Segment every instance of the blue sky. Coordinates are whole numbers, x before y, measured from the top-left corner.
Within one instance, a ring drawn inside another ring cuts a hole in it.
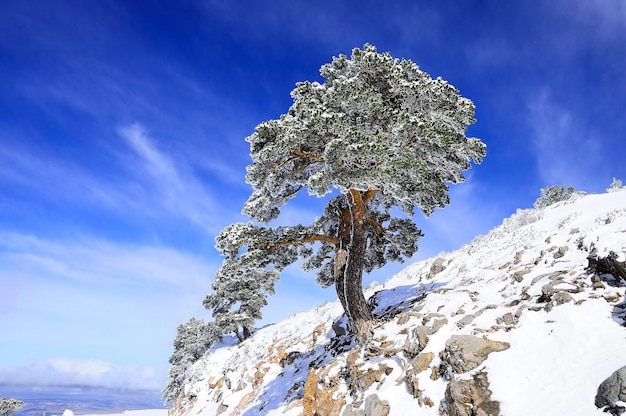
[[[337,55],[370,43],[396,57],[411,59],[432,76],[446,79],[476,104],[477,123],[468,132],[488,144],[486,161],[468,172],[466,183],[453,187],[451,205],[428,218],[416,217],[425,234],[416,260],[456,248],[495,226],[519,208],[529,208],[546,185],[565,184],[587,192],[603,192],[614,177],[626,180],[626,4],[623,0],[342,2],[338,1],[180,1],[4,1],[0,4],[0,344],[0,382],[101,384],[107,386],[161,388],[165,380],[176,326],[192,316],[209,319],[201,304],[221,259],[213,248],[215,234],[230,223],[243,220],[239,210],[251,191],[243,179],[250,152],[244,140],[258,124],[286,112],[291,102],[289,94],[298,80],[319,80],[319,67]],[[313,277],[288,268],[265,312],[267,323],[336,298],[333,290],[316,288]],[[299,199],[285,209],[283,222],[309,221],[321,208],[321,203]],[[365,280],[382,280],[404,267],[394,264]]]

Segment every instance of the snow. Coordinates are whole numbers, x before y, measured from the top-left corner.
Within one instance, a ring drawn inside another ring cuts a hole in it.
[[[623,331],[616,331],[616,324],[611,320],[604,300],[585,302],[578,306],[571,303],[555,308],[553,313],[524,314],[517,330],[504,340],[511,342],[511,349],[489,357],[488,372],[492,386],[493,398],[501,402],[502,415],[539,414],[589,415],[604,414],[593,405],[597,387],[616,370],[625,365],[626,342]],[[588,329],[594,326],[594,332],[603,336],[590,336]],[[604,314],[608,319],[596,319]]]
[[[539,414],[602,415],[603,411],[595,407],[594,400],[598,386],[615,371],[626,364],[626,329],[622,325],[624,285],[606,283],[604,288],[594,289],[585,268],[592,243],[601,257],[614,250],[623,262],[626,252],[626,190],[603,194],[580,196],[537,210],[520,210],[499,227],[452,253],[442,253],[438,256],[445,268],[436,274],[431,269],[436,258],[417,262],[382,284],[373,285],[365,290],[366,298],[376,294],[378,302],[375,312],[386,317],[374,330],[374,342],[394,354],[374,355],[350,345],[341,345],[342,310],[338,302],[329,303],[259,330],[252,338],[238,345],[214,348],[194,366],[191,378],[185,387],[185,396],[172,411],[177,416],[194,416],[203,414],[246,415],[299,415],[303,413],[302,400],[304,385],[312,371],[318,371],[324,388],[332,389],[333,398],[356,404],[368,395],[374,394],[390,403],[390,416],[403,416],[419,407],[419,415],[439,415],[448,381],[434,376],[441,363],[440,354],[451,335],[473,335],[510,343],[510,349],[493,353],[476,369],[454,377],[469,379],[477,371],[487,372],[491,399],[499,402],[502,416]],[[435,405],[420,404],[407,390],[406,377],[408,358],[402,350],[409,330],[420,325],[432,328],[438,320],[442,327],[430,335],[423,354],[432,353],[434,357],[429,369],[417,374],[420,391]],[[389,371],[360,393],[359,400],[351,397],[344,373],[347,369],[376,370],[383,364]],[[546,287],[569,293],[573,300],[564,303],[539,301]],[[292,362],[283,361],[291,352]]]
[[[142,410],[128,410],[121,413],[109,414],[93,414],[79,415],[82,416],[168,416],[168,409],[144,409]],[[65,416],[65,412],[71,412],[71,410],[67,410],[64,412],[64,416]]]

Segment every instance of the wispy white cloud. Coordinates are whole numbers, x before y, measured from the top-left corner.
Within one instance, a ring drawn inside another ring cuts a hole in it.
[[[56,159],[52,154],[45,155],[35,149],[15,148],[0,148],[0,183],[4,182],[7,190],[17,186],[18,187],[34,191],[38,197],[64,204],[69,201],[75,204],[97,206],[101,208],[112,209],[127,208],[135,205],[132,194],[127,192],[115,182],[107,182],[85,167],[73,162]]]
[[[175,287],[195,286],[205,284],[212,277],[213,267],[207,258],[203,258],[166,247],[118,243],[87,237],[78,237],[69,242],[48,240],[36,236],[17,233],[0,232],[0,259],[4,272],[21,270],[35,277],[43,275],[57,279],[115,284],[122,282],[147,282]]]
[[[121,134],[127,141],[135,151],[144,161],[146,169],[158,180],[163,182],[168,187],[178,190],[183,187],[183,182],[180,177],[171,160],[166,156],[157,151],[147,135],[146,129],[138,124],[134,124],[120,130]]]
[[[23,196],[6,200],[5,205],[27,204],[36,207],[41,203],[63,207],[63,213],[67,216],[67,210],[82,209],[95,214],[117,215],[121,219],[136,216],[147,216],[169,222],[182,221],[204,232],[215,233],[229,220],[225,217],[238,215],[239,207],[235,210],[230,209],[228,199],[217,200],[216,195],[218,170],[227,177],[234,175],[228,165],[207,166],[211,170],[201,178],[196,173],[197,167],[183,157],[177,158],[172,154],[162,151],[141,125],[134,124],[118,130],[120,136],[133,152],[122,152],[118,149],[102,155],[103,164],[97,167],[88,165],[86,161],[65,159],[59,154],[47,152],[34,146],[21,146],[13,148],[0,148],[0,184],[13,192],[29,192],[27,199]],[[245,185],[242,173],[238,181]],[[207,169],[206,164],[199,169]],[[235,192],[243,191],[238,188]]]
[[[561,105],[553,99],[549,90],[545,89],[529,99],[527,123],[533,134],[530,142],[534,149],[538,172],[545,185],[572,185],[582,190],[595,188],[599,185],[592,182],[592,178],[598,179],[597,172],[605,170],[602,162],[604,150],[601,145],[601,141],[592,130],[588,129],[584,124],[584,118]],[[595,170],[597,174],[589,175],[589,170]]]
[[[159,390],[163,388],[165,381],[162,374],[157,373],[153,368],[137,366],[122,366],[103,361],[93,360],[75,360],[64,358],[56,358],[43,361],[32,361],[20,366],[0,368],[0,384],[36,386],[64,386],[83,385],[104,387],[114,389],[140,389]]]
[[[613,38],[623,36],[626,29],[626,3],[622,1],[604,0],[587,1],[583,0],[561,0],[555,3],[561,12],[569,15],[593,29],[593,33],[604,38]]]
[[[134,172],[144,189],[144,194],[147,198],[153,191],[157,193],[149,199],[153,207],[160,207],[191,222],[204,228],[214,229],[220,218],[219,212],[223,202],[218,202],[214,196],[202,182],[196,179],[191,170],[180,163],[176,163],[172,157],[159,150],[154,141],[150,138],[146,129],[137,123],[120,129],[120,134],[139,158],[142,169]]]

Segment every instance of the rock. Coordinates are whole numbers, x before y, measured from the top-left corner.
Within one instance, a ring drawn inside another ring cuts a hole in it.
[[[442,377],[442,371],[445,371],[445,366],[441,365],[440,366],[436,366],[431,368],[431,375],[428,377],[432,380],[435,381]]]
[[[326,332],[326,325],[325,323],[321,323],[313,330],[312,335],[312,339],[314,344],[320,336]]]
[[[307,379],[304,385],[303,410],[302,416],[337,416],[345,404],[345,398],[341,395],[336,398],[332,397],[337,390],[337,387],[326,387],[323,382],[321,384],[318,372],[314,369],[310,369]]]
[[[574,298],[571,295],[571,294],[565,291],[562,291],[558,292],[554,295],[552,300],[558,305],[573,301]]]
[[[507,262],[503,264],[498,267],[499,270],[502,270],[507,268],[511,266],[511,262]]]
[[[412,311],[401,313],[398,316],[397,321],[398,325],[402,326],[403,325],[407,323],[411,318],[417,318],[415,319],[421,318],[421,314],[416,311],[417,310],[412,310]]]
[[[558,248],[558,249],[553,255],[554,258],[557,259],[563,257],[565,254],[569,249],[569,247],[567,246],[562,246]]]
[[[514,325],[516,322],[516,320],[514,316],[509,312],[503,315],[502,319],[505,325]]]
[[[428,397],[424,397],[424,401],[423,399],[424,404],[428,406],[428,407],[432,407],[434,406],[434,402]]]
[[[219,415],[227,411],[229,406],[222,403],[221,402],[216,411],[216,415]]]
[[[574,284],[566,281],[561,278],[558,278],[543,286],[542,286],[541,290],[542,294],[537,301],[540,303],[549,302],[555,294],[560,292],[577,293],[581,292],[581,288]]]
[[[422,325],[427,325],[432,319],[436,318],[440,318],[447,319],[443,314],[435,312],[430,312],[432,313],[428,313],[422,317]]]
[[[430,364],[434,358],[434,354],[431,352],[427,352],[429,353],[424,353],[420,354],[411,361],[413,367],[418,373],[424,371],[429,368]]]
[[[547,312],[551,311],[553,307],[569,302],[573,301],[574,299],[571,294],[565,291],[561,291],[554,294],[550,300],[545,306],[545,309]]]
[[[419,398],[421,394],[419,387],[418,372],[415,368],[411,368],[406,371],[406,379],[407,389],[408,393],[412,395],[415,398]]]
[[[500,412],[499,403],[490,399],[491,393],[488,389],[489,385],[486,372],[479,372],[473,376],[471,380],[460,380],[452,379],[449,383],[446,390],[444,398],[445,408],[445,414],[449,416],[499,416]]]
[[[531,270],[532,269],[522,269],[524,270],[519,270],[513,273],[511,277],[513,278],[511,279],[517,282],[522,282],[524,277],[524,275],[528,274]]]
[[[533,262],[534,265],[538,265],[541,261],[544,255],[545,255],[545,251],[541,249],[540,254]]]
[[[427,330],[427,334],[430,335],[434,334],[446,324],[448,323],[448,319],[444,317],[442,318],[435,318],[431,326]]]
[[[333,322],[332,327],[333,331],[335,332],[336,336],[341,337],[346,335],[349,334],[349,331],[344,320],[339,319]]]
[[[599,385],[595,399],[595,406],[599,408],[609,407],[604,411],[609,411],[613,414],[620,414],[611,410],[617,411],[617,401],[626,402],[626,365],[612,374],[603,382]]]
[[[415,326],[408,335],[404,345],[403,350],[407,355],[408,357],[412,358],[418,355],[426,346],[429,340],[427,333],[427,329],[423,326]]]
[[[519,317],[515,316],[512,313],[508,312],[503,315],[504,316],[496,318],[496,323],[499,324],[503,324],[508,326],[515,325],[518,321]]]
[[[280,367],[284,368],[285,367],[293,364],[297,358],[299,358],[302,354],[301,352],[297,351],[291,351],[282,358],[280,359],[279,363]]]
[[[610,303],[614,303],[620,301],[621,297],[621,295],[616,293],[607,293],[602,296],[606,301]]]
[[[366,397],[364,403],[365,416],[387,416],[390,411],[390,406],[388,400],[380,400],[376,394],[373,394]]]
[[[592,286],[594,290],[597,289],[602,289],[606,288],[606,286],[602,281],[599,276],[598,276],[594,274],[591,278],[592,282]]]
[[[419,388],[418,374],[422,372],[429,368],[430,364],[434,358],[434,354],[432,352],[420,354],[411,361],[411,366],[406,372],[406,377],[407,389],[410,394],[415,398],[421,401],[422,399],[422,392]]]
[[[467,325],[471,324],[471,322],[475,319],[475,315],[471,314],[467,314],[457,322],[457,326],[460,328],[462,328]]]
[[[437,258],[433,263],[431,266],[428,276],[430,278],[441,272],[446,269],[445,264],[447,260],[443,258]]]
[[[342,415],[343,416],[363,416],[365,415],[363,410],[361,409],[356,408],[352,405],[347,405],[344,409]]]
[[[460,374],[478,367],[487,357],[489,353],[505,350],[509,348],[510,344],[506,342],[493,341],[486,338],[481,338],[470,335],[453,335],[446,343],[445,348],[441,355],[442,360],[450,365],[455,372]]]
[[[353,387],[357,387],[360,391],[364,391],[368,389],[376,382],[381,382],[383,374],[387,375],[391,373],[392,368],[384,364],[379,364],[378,369],[368,368],[364,371],[359,370],[358,368],[352,368],[351,373]]]

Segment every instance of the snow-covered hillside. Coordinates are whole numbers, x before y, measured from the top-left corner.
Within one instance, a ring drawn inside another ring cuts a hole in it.
[[[193,377],[169,413],[178,416],[213,415],[403,415],[581,415],[606,414],[594,404],[599,386],[616,371],[626,365],[625,286],[607,273],[593,279],[586,270],[591,249],[595,247],[600,258],[614,251],[622,262],[626,253],[626,190],[604,194],[580,196],[544,209],[519,211],[497,228],[456,251],[413,264],[383,284],[365,290],[379,319],[371,348],[364,350],[354,346],[345,332],[346,320],[338,303],[329,303],[262,329],[240,345],[216,347],[193,367]],[[608,402],[619,405],[620,378],[617,387],[604,386]]]

